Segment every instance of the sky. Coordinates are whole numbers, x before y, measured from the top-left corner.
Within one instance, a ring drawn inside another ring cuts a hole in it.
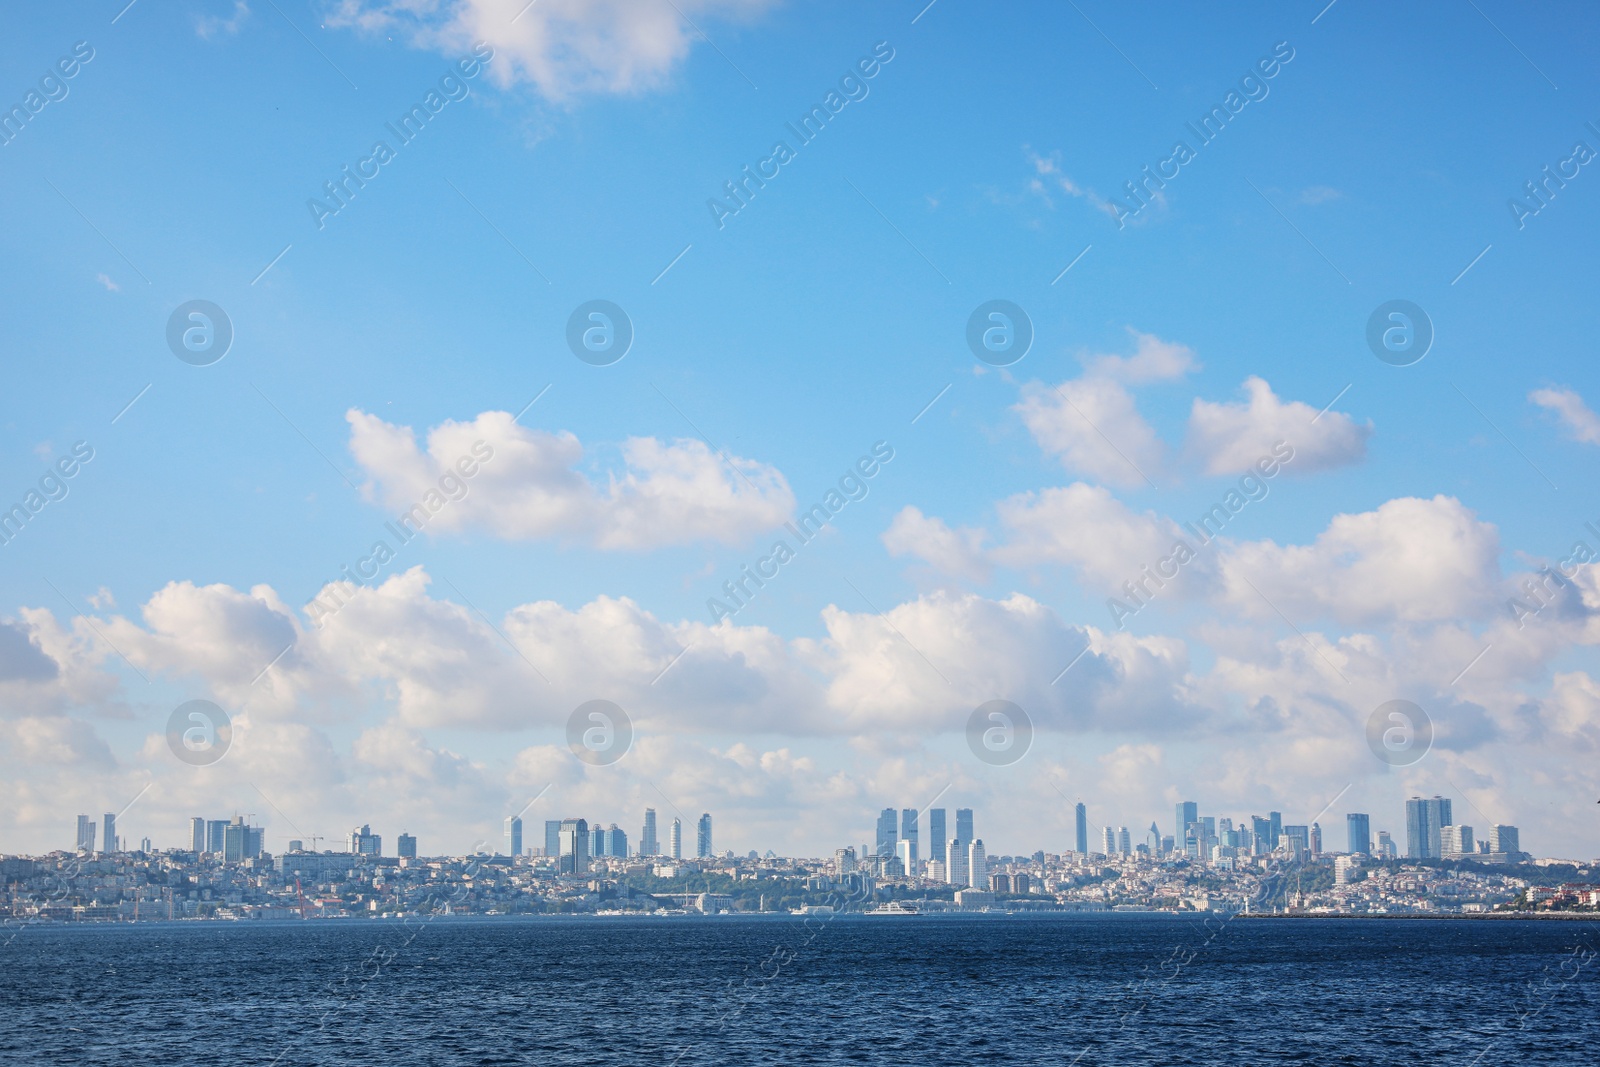
[[[1172,833],[1175,802],[1235,820],[1276,810],[1342,849],[1347,811],[1403,839],[1405,798],[1443,794],[1477,834],[1511,823],[1535,856],[1596,857],[1600,678],[1600,378],[1594,369],[1600,79],[1590,59],[1600,13],[1574,2],[1526,10],[1494,0],[1415,8],[1346,0],[1155,12],[1110,4],[780,3],[769,0],[77,0],[8,11],[0,41],[0,286],[6,386],[0,405],[0,852],[71,848],[76,814],[116,812],[126,841],[185,846],[189,817],[251,816],[275,851],[291,840],[338,842],[358,823],[440,855],[499,844],[503,820],[584,817],[638,833],[645,807],[688,824],[711,811],[719,849],[817,855],[870,841],[879,808],[971,807],[991,855],[1072,849],[1072,803],[1085,802],[1090,823]],[[591,700],[613,702],[612,733],[584,735]]]

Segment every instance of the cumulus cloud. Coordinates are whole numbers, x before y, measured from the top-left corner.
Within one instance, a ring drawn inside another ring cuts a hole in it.
[[[1137,485],[1162,472],[1167,451],[1151,426],[1141,415],[1131,394],[1120,383],[1108,378],[1085,377],[1052,387],[1037,383],[1026,386],[1016,410],[1042,450],[1059,459],[1065,468],[1119,487]]]
[[[1321,413],[1303,402],[1283,402],[1263,379],[1253,376],[1243,383],[1248,399],[1241,403],[1215,403],[1195,398],[1189,421],[1189,453],[1212,475],[1239,474],[1252,466],[1261,458],[1272,454],[1274,444],[1285,441],[1294,448],[1294,461],[1282,467],[1286,473],[1303,474],[1359,462],[1365,457],[1366,443],[1372,432],[1372,423],[1358,424],[1349,415],[1331,410]]]
[[[702,37],[695,27],[715,18],[751,18],[769,8],[774,0],[540,0],[530,5],[526,0],[337,0],[327,23],[369,32],[403,34],[416,47],[440,51],[451,59],[467,53],[476,42],[487,42],[496,52],[488,72],[501,86],[527,82],[552,101],[588,93],[636,93],[660,87]]]
[[[699,542],[738,543],[753,534],[780,526],[794,509],[794,496],[782,474],[770,466],[738,457],[720,457],[698,440],[659,441],[652,438],[629,438],[622,447],[623,469],[611,473],[602,489],[577,469],[585,455],[575,435],[524,428],[507,412],[488,411],[467,422],[448,421],[427,431],[425,452],[419,448],[414,431],[352,408],[346,415],[351,428],[350,450],[372,483],[368,490],[396,515],[415,511],[428,530],[458,531],[478,526],[508,540],[556,539],[581,540],[603,550],[643,550],[665,545]]]
[[[1178,523],[1150,512],[1136,513],[1104,488],[1083,483],[1019,494],[996,505],[998,518],[1007,532],[1006,541],[992,553],[995,561],[1014,566],[1030,566],[1042,563],[1056,563],[1074,568],[1092,593],[1104,593],[1119,589],[1123,582],[1135,576],[1141,567],[1167,555],[1180,535]]]
[[[1568,388],[1541,388],[1531,392],[1528,398],[1531,402],[1556,414],[1568,437],[1582,443],[1600,445],[1600,418],[1586,404],[1578,393]]]
[[[1336,515],[1312,545],[1281,546],[1270,540],[1233,544],[1222,562],[1223,599],[1256,614],[1271,610],[1262,599],[1294,618],[1331,618],[1343,623],[1442,621],[1460,617],[1481,617],[1495,605],[1500,580],[1498,531],[1455,499],[1439,495],[1431,499],[1396,498],[1367,513]]]
[[[979,529],[966,528],[952,529],[941,518],[925,516],[918,508],[908,505],[898,512],[882,536],[882,541],[892,557],[910,556],[923,560],[937,572],[979,582],[987,580],[988,570],[983,543],[985,532]]]

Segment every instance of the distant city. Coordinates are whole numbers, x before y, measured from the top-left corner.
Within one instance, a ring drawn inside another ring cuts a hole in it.
[[[1477,828],[1455,822],[1448,797],[1407,800],[1404,855],[1388,830],[1373,831],[1368,813],[1346,813],[1343,850],[1328,846],[1320,824],[1284,824],[1278,812],[1238,819],[1201,815],[1197,801],[1177,803],[1169,834],[1153,823],[1137,842],[1127,826],[1090,828],[1084,803],[1074,805],[1072,849],[995,856],[984,846],[972,808],[882,808],[873,840],[812,859],[715,850],[711,813],[695,820],[693,850],[685,848],[683,819],[675,817],[661,829],[655,809],[645,809],[636,844],[618,824],[577,818],[545,820],[542,842],[527,843],[521,816],[505,818],[499,843],[481,842],[466,856],[428,856],[411,833],[399,832],[392,857],[369,823],[351,829],[338,849],[318,838],[294,839],[275,857],[264,849],[264,832],[245,815],[191,819],[184,847],[155,850],[147,837],[134,849],[117,835],[116,815],[78,816],[75,847],[42,857],[0,857],[9,922],[288,919],[462,915],[774,912],[909,915],[955,910],[1042,911],[1153,910],[1359,915],[1456,914],[1590,910],[1600,906],[1599,863],[1530,858],[1512,825]]]

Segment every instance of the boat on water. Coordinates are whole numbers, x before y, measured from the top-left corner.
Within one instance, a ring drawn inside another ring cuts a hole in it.
[[[885,903],[863,913],[868,916],[883,917],[896,917],[917,916],[923,914],[916,906],[903,901],[896,900]]]

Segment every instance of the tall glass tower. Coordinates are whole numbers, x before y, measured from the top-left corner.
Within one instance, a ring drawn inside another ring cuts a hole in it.
[[[655,856],[658,852],[656,818],[655,808],[646,808],[644,816],[644,821],[639,850],[639,856]]]
[[[897,844],[897,816],[894,808],[886,808],[881,811],[877,821],[875,854],[881,858],[888,858],[895,855]]]
[[[1364,813],[1347,813],[1347,851],[1352,854],[1372,854],[1369,814]]]
[[[969,846],[975,838],[974,830],[973,811],[969,808],[957,808],[956,813],[956,837],[962,842],[964,847]]]
[[[945,859],[947,833],[946,832],[946,810],[942,808],[935,808],[928,811],[928,832],[926,844],[926,855],[929,861]]]
[[[707,858],[713,855],[712,831],[712,818],[709,813],[703,813],[698,821],[696,854],[698,858]]]
[[[1075,807],[1075,851],[1080,855],[1085,856],[1089,853],[1086,807],[1082,802],[1078,802]]]

